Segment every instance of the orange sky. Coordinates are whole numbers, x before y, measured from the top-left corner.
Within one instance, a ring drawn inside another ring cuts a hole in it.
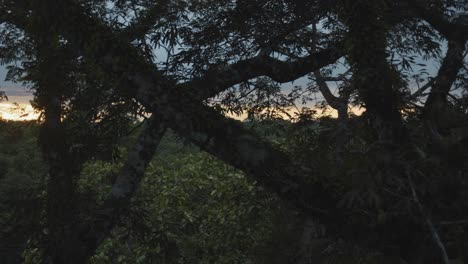
[[[336,110],[328,106],[325,110],[315,108],[317,110],[317,117],[325,116],[329,116],[335,118],[337,118],[338,114]],[[358,116],[362,114],[365,110],[364,108],[354,107],[350,107],[349,110],[353,114]],[[229,114],[227,114],[227,116],[238,120],[243,120],[247,118],[247,113],[245,113],[240,116]],[[289,109],[285,111],[289,114],[289,115],[294,116],[297,111],[296,109]],[[284,119],[288,119],[287,115],[283,114],[282,116]],[[308,107],[313,109],[315,107]]]
[[[28,103],[23,102],[19,103],[12,103],[16,101],[11,100],[6,102],[0,102],[0,119],[20,121],[19,120],[25,121],[28,120],[33,120],[38,119],[39,113],[34,111],[31,105]],[[322,110],[317,110],[317,116],[325,115],[333,117],[337,117],[337,113],[335,109],[327,108],[322,114]],[[359,115],[364,111],[364,109],[355,107],[350,109],[354,114]],[[240,116],[232,115],[228,115],[229,117],[240,120],[244,120],[247,116],[247,114],[244,114]],[[296,110],[286,110],[293,115]],[[285,120],[287,118],[285,114],[284,116]]]
[[[23,120],[21,121],[30,120],[34,120],[38,118],[39,114],[39,113],[35,112],[30,104],[23,103],[19,104],[15,104],[10,102],[1,102],[0,105],[0,119],[11,120],[16,120],[14,121]]]
[[[5,90],[8,96],[8,101],[4,101],[0,102],[0,119],[13,120],[24,120],[33,120],[38,119],[39,113],[35,112],[29,102],[32,98],[31,92],[25,88],[17,87],[9,86],[11,87],[0,87],[0,90]],[[326,116],[337,117],[337,113],[335,109],[328,108],[324,111],[320,110],[322,109],[317,109],[317,116]],[[354,107],[349,110],[359,116],[365,109]],[[246,113],[240,116],[232,115],[228,114],[229,117],[239,120],[243,120],[248,117]],[[285,111],[294,116],[294,112],[297,112],[297,110],[290,109]],[[320,95],[317,99],[317,101],[321,101]],[[314,108],[312,105],[306,105],[310,108]],[[285,115],[282,116],[286,119],[289,118]]]

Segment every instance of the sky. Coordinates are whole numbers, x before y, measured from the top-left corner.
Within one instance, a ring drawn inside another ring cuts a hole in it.
[[[30,112],[32,109],[29,102],[32,98],[32,93],[27,89],[18,84],[4,81],[6,73],[6,67],[0,64],[0,91],[4,91],[9,98],[8,102],[0,102],[0,118],[14,117],[15,118],[23,114],[22,112],[16,113],[23,108]],[[282,84],[281,86],[286,93],[294,86],[299,85],[306,85],[308,79],[303,77],[291,83]],[[427,63],[427,70],[431,76],[434,76],[438,68],[438,64],[435,60],[427,62],[423,62],[420,58],[415,63]],[[324,100],[321,94],[317,92],[316,97],[316,101],[305,106],[309,107],[313,107],[314,104]],[[165,52],[156,50],[156,54],[159,60],[165,61]],[[331,90],[336,96],[337,92],[336,83],[329,83],[329,84]],[[30,114],[19,119],[34,119],[38,114]],[[333,74],[343,72],[343,68],[339,69]],[[446,49],[446,44],[444,43],[442,49],[444,53]],[[414,72],[418,72],[418,66],[415,65]],[[112,4],[107,7],[112,9]],[[12,104],[16,102],[18,106]],[[410,87],[416,85],[410,84]],[[319,29],[322,28],[319,24]]]
[[[19,84],[4,81],[6,74],[7,71],[5,66],[1,65],[0,66],[0,91],[5,91],[8,97],[10,102],[16,102],[21,104],[28,103],[31,98],[32,100],[32,93],[26,88]]]
[[[20,84],[4,81],[7,70],[4,65],[0,65],[0,90],[5,92],[9,100],[6,102],[0,102],[0,118],[18,120],[30,120],[37,119],[39,113],[34,113],[29,101],[32,100],[32,92]],[[296,85],[305,85],[307,82],[307,78],[303,77],[291,83],[286,83],[281,86],[285,92],[286,92]],[[430,75],[434,76],[437,71],[438,63],[434,61],[426,62],[428,71]],[[313,107],[313,104],[324,100],[322,96],[319,92],[317,95],[317,101],[306,105],[308,107]],[[337,93],[336,84],[333,83],[329,83],[330,88],[335,94]],[[326,110],[326,115],[336,116],[336,111]],[[363,109],[350,109],[357,114],[361,113]],[[246,116],[231,116],[231,117],[242,120]],[[414,70],[417,72],[417,66]],[[338,72],[342,72],[339,69]]]
[[[33,96],[31,91],[19,84],[4,81],[7,71],[6,66],[0,64],[0,91],[4,91],[8,98],[8,102],[0,102],[0,118],[6,119],[23,120],[29,120],[36,119],[38,115],[32,112],[33,110],[30,105],[29,101],[33,99]],[[283,89],[286,91],[290,90],[293,86],[298,85],[305,85],[307,82],[307,78],[302,78],[297,80],[292,83],[287,83],[282,85]],[[246,115],[240,116],[230,116],[237,119],[244,119]],[[321,95],[319,93],[317,96],[320,101]],[[335,113],[331,113],[332,115]]]
[[[6,74],[6,67],[0,64],[0,91],[4,91],[8,98],[8,102],[0,102],[0,119],[19,120],[30,120],[37,119],[39,113],[34,113],[33,109],[29,102],[32,98],[32,93],[26,88],[18,84],[13,83],[4,81]]]

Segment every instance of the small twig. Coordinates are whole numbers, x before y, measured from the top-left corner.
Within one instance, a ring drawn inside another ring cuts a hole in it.
[[[443,260],[443,263],[448,264],[450,264],[450,262],[444,245],[441,240],[439,235],[430,218],[426,213],[418,197],[415,189],[410,175],[408,173],[408,178],[409,184],[411,189],[414,202],[417,204],[418,208],[428,227],[431,233],[433,241],[440,250],[441,255]]]
[[[420,95],[421,97],[425,91],[431,87],[434,83],[435,78],[432,79],[412,94],[410,95],[410,99],[413,100],[417,99]]]

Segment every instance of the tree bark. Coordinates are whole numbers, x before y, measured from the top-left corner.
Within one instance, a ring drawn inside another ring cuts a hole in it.
[[[330,90],[329,87],[319,69],[313,73],[315,74],[316,80],[318,86],[320,91],[329,105],[338,112],[338,126],[336,136],[336,149],[337,159],[340,166],[343,160],[343,154],[345,146],[349,139],[348,122],[348,107],[349,99],[351,92],[351,87],[345,87],[349,88],[338,97],[334,96]]]
[[[429,125],[436,137],[440,137],[440,128],[443,123],[446,122],[449,116],[448,102],[447,98],[451,88],[456,80],[458,73],[464,64],[465,40],[449,40],[448,45],[448,49],[437,75],[432,84],[432,88],[424,106],[423,112],[423,116],[426,121],[430,123]]]
[[[44,261],[48,263],[84,263],[92,256],[99,245],[109,234],[113,228],[119,221],[121,214],[128,208],[131,198],[137,189],[147,167],[165,131],[165,126],[159,116],[152,116],[132,150],[128,154],[127,159],[112,187],[112,191],[102,207],[93,215],[86,220],[81,218],[77,201],[76,181],[79,176],[82,160],[73,153],[62,121],[64,117],[62,113],[62,99],[67,89],[66,82],[68,73],[64,69],[67,63],[62,56],[63,52],[58,41],[57,26],[58,21],[48,17],[52,11],[61,12],[61,3],[48,2],[37,3],[36,10],[36,23],[32,27],[37,44],[38,58],[37,73],[37,99],[39,104],[44,110],[44,122],[41,126],[39,142],[49,167],[49,174],[47,194],[47,244],[44,254]]]
[[[32,76],[37,85],[36,94],[38,105],[44,109],[44,121],[41,125],[39,139],[39,144],[48,167],[47,200],[46,212],[47,226],[47,246],[45,252],[47,262],[56,263],[66,263],[64,257],[72,254],[76,245],[67,238],[74,232],[70,228],[73,222],[78,220],[76,188],[76,181],[79,175],[81,164],[79,160],[74,159],[62,121],[62,96],[66,89],[67,74],[61,66],[64,62],[61,57],[63,52],[58,41],[58,36],[54,31],[54,22],[41,15],[47,14],[47,5],[38,4],[38,11],[35,18],[34,35],[37,46],[37,76]]]
[[[64,257],[68,260],[64,263],[70,263],[75,264],[86,263],[94,254],[99,245],[107,238],[113,229],[119,223],[121,215],[129,208],[133,195],[137,191],[146,169],[150,163],[159,144],[166,130],[166,126],[158,116],[154,115],[147,121],[146,126],[139,136],[134,146],[130,149],[125,162],[119,173],[108,197],[103,204],[93,215],[88,218],[91,220],[80,223],[76,223],[71,227],[74,232],[68,239],[76,241],[76,245],[73,249],[73,254]],[[57,264],[63,262],[53,262]]]
[[[402,85],[398,75],[391,67],[387,61],[386,45],[387,45],[386,37],[388,25],[385,24],[383,16],[385,4],[381,1],[366,1],[362,0],[354,1],[349,1],[345,0],[342,13],[343,19],[349,28],[347,40],[348,48],[348,58],[353,69],[353,73],[352,86],[357,89],[362,100],[364,101],[370,123],[376,137],[379,141],[396,145],[408,141],[409,137],[406,129],[403,124],[402,118],[399,109],[400,98],[399,89]]]

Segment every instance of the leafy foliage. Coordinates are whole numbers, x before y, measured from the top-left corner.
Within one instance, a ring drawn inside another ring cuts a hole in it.
[[[467,260],[466,239],[466,158],[468,109],[466,88],[467,6],[461,1],[439,0],[363,1],[222,0],[165,1],[131,0],[62,1],[0,1],[0,64],[8,66],[7,79],[29,86],[35,92],[34,107],[41,112],[39,141],[44,163],[33,145],[37,127],[2,122],[0,159],[1,217],[2,231],[15,248],[5,254],[16,259],[23,248],[25,262],[85,262],[93,255],[91,263],[216,263],[346,261],[377,262],[449,262],[449,258]],[[249,115],[243,123],[225,118],[225,114]],[[362,107],[367,111],[359,117],[348,113],[350,107]],[[338,111],[338,119],[322,115],[330,107]],[[180,145],[178,136],[198,147]],[[440,60],[438,72],[427,67]],[[17,238],[10,236],[15,229],[21,230]],[[291,89],[283,83],[297,81]],[[132,132],[140,132],[137,140]],[[152,158],[157,146],[159,154]]]
[[[41,219],[43,219],[43,207],[45,191],[46,175],[46,169],[36,145],[37,126],[33,123],[11,122],[0,121],[0,209],[2,213],[0,215],[0,231],[2,238],[0,245],[0,261],[4,263],[14,263],[21,260],[21,255],[26,246],[26,241],[41,232]]]

